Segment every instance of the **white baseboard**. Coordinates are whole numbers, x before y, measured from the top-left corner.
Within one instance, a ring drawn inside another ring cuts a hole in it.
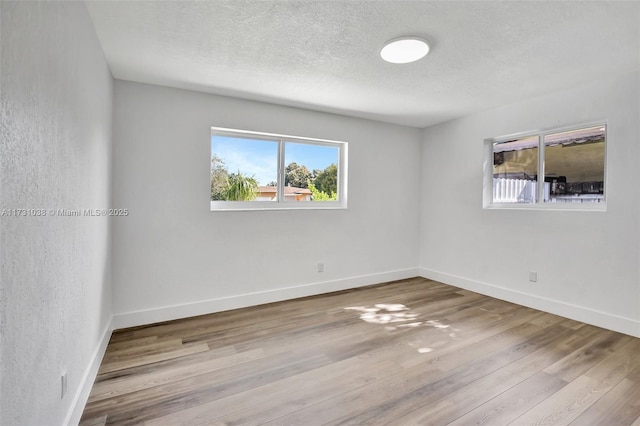
[[[397,280],[406,279],[418,276],[418,267],[334,280],[298,286],[275,289],[261,292],[250,293],[190,303],[161,307],[147,310],[115,314],[113,321],[113,328],[118,329],[189,317],[257,305],[308,296],[343,290]]]
[[[640,337],[640,321],[567,303],[530,294],[446,273],[419,267],[419,276],[503,300],[554,314],[578,321],[615,331],[636,337]]]
[[[81,380],[80,385],[75,395],[68,413],[65,420],[64,425],[78,425],[93,385],[95,381],[97,374],[113,330],[112,325],[113,317],[108,323],[104,331],[100,342],[93,354],[89,364]]]

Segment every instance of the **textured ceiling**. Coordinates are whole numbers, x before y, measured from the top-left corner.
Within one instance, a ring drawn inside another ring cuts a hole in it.
[[[555,91],[609,75],[638,69],[640,46],[640,2],[574,1],[570,2],[400,1],[341,0],[333,1],[265,1],[208,1],[88,1],[87,5],[113,74],[117,78],[270,102],[420,127],[424,127],[476,111]],[[384,42],[402,35],[420,35],[431,41],[432,49],[428,56],[412,64],[393,65],[382,61],[378,54]]]

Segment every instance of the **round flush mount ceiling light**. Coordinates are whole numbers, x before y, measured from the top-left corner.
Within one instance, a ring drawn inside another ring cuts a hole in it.
[[[428,42],[423,38],[411,36],[407,36],[394,39],[387,42],[380,52],[380,56],[386,61],[391,63],[400,64],[408,63],[416,61],[422,58],[428,54],[430,49]]]

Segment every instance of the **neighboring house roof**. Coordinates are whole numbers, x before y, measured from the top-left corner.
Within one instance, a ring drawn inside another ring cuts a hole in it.
[[[284,191],[285,195],[292,194],[312,194],[310,190],[306,188],[299,188],[295,187],[285,186]],[[274,186],[260,186],[258,192],[261,193],[271,193],[275,194],[278,188]]]

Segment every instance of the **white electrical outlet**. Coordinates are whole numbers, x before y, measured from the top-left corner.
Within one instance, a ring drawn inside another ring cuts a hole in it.
[[[61,398],[62,400],[65,396],[67,392],[67,374],[65,371],[61,376]]]
[[[324,272],[324,263],[318,263],[317,266],[317,271],[320,272]]]
[[[533,271],[531,272],[529,272],[529,281],[532,282],[537,282],[537,272]]]

